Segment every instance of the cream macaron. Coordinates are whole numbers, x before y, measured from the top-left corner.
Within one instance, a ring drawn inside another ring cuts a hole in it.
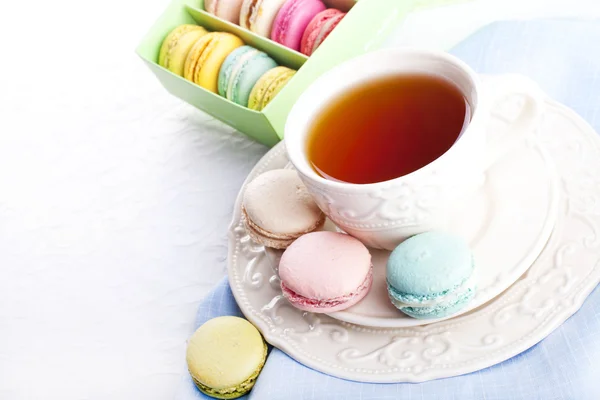
[[[271,34],[272,27],[279,11],[287,0],[244,0],[240,12],[240,18],[239,25],[244,28],[249,30],[261,36],[269,38]]]
[[[298,238],[304,234],[312,232],[321,228],[325,221],[325,216],[314,201],[295,170],[278,169],[269,171],[260,175],[247,185],[243,197],[242,214],[244,223],[248,233],[254,241],[265,246],[277,249],[285,249]]]

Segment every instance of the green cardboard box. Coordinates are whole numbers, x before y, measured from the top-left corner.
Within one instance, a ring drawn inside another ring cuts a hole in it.
[[[413,7],[414,0],[362,0],[357,2],[342,21],[310,58],[266,38],[257,35],[239,26],[217,18],[204,11],[203,0],[174,0],[146,35],[137,49],[137,53],[146,63],[162,84],[171,94],[200,109],[231,126],[250,137],[268,146],[273,146],[283,138],[284,127],[287,116],[298,97],[320,75],[336,65],[348,59],[378,48],[392,31]],[[162,41],[173,28],[185,23],[194,23],[204,27],[211,31],[222,31],[236,34],[247,44],[267,53],[280,64],[299,71],[263,111],[257,112],[238,105],[174,74],[158,65],[157,58]]]

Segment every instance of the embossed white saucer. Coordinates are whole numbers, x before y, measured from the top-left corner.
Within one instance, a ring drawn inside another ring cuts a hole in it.
[[[444,319],[419,320],[407,316],[395,308],[388,299],[386,281],[386,264],[390,251],[369,249],[373,257],[374,273],[374,283],[368,295],[356,305],[344,311],[330,314],[334,318],[354,324],[375,327],[390,327],[399,328],[429,324],[463,314],[480,306],[504,291],[524,273],[538,256],[549,238],[556,219],[558,200],[558,182],[554,167],[543,147],[532,141],[516,148],[510,155],[493,166],[488,172],[488,178],[476,194],[466,199],[454,213],[448,229],[467,239],[473,251],[476,264],[477,293],[466,309]],[[273,268],[277,267],[282,251],[266,248],[267,256]],[[335,225],[329,220],[324,229],[336,231]]]
[[[423,326],[407,327],[367,327],[341,321],[329,316],[302,312],[291,307],[281,296],[279,282],[263,247],[252,243],[240,222],[240,195],[237,202],[230,231],[229,278],[233,293],[244,315],[261,330],[267,341],[307,366],[337,377],[366,382],[415,382],[458,375],[490,366],[518,354],[541,340],[576,311],[600,280],[600,178],[596,173],[600,168],[600,146],[595,132],[571,110],[549,100],[537,144],[524,145],[495,167],[483,192],[494,191],[492,203],[488,194],[482,194],[474,205],[466,207],[470,215],[461,228],[473,238],[477,256],[487,261],[489,253],[510,264],[499,276],[502,281],[513,280],[526,270],[525,274],[497,297],[461,316]],[[249,176],[247,182],[266,170],[286,166],[284,147],[278,145],[263,158]],[[389,322],[391,314],[373,315],[372,310],[356,308],[336,318],[366,318]],[[504,120],[510,119],[512,108],[510,104],[496,116],[492,129],[501,135]],[[552,165],[558,174],[559,194],[553,197]],[[550,239],[546,241],[552,222],[554,204],[557,218]],[[482,239],[493,230],[507,236],[494,236],[494,240]],[[496,174],[504,176],[509,171],[515,180],[497,179]],[[489,210],[494,210],[494,221],[486,221]],[[528,195],[515,194],[513,183]],[[517,248],[504,247],[507,241]],[[490,289],[498,286],[490,280]],[[514,237],[527,238],[523,243]],[[505,199],[501,206],[496,198]],[[526,236],[522,230],[532,229]]]

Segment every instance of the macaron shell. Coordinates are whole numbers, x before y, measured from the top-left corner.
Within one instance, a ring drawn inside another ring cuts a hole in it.
[[[204,7],[205,11],[213,15],[216,15],[216,9],[217,3],[221,0],[204,0]]]
[[[472,275],[474,269],[473,258],[468,244],[461,238],[450,234],[439,232],[428,232],[411,237],[399,245],[391,254],[387,264],[387,283],[398,292],[410,294],[416,296],[435,296],[447,291],[462,283]]]
[[[183,76],[186,61],[190,51],[195,44],[200,38],[208,33],[203,27],[201,30],[194,30],[183,35],[179,40],[177,44],[168,55],[165,61],[165,67],[172,72],[180,76]]]
[[[184,67],[184,77],[189,80],[214,93],[218,93],[218,79],[221,66],[226,57],[235,49],[244,45],[243,41],[238,37],[232,34],[223,32],[211,32],[201,37],[196,43],[190,51]]]
[[[198,36],[197,35],[196,39],[200,36],[207,33],[207,32],[204,28],[197,25],[189,24],[185,24],[179,26],[171,31],[163,41],[159,53],[158,64],[168,69],[169,69],[169,65],[173,65],[173,55],[181,56],[184,62],[190,49],[194,42],[189,43],[193,36],[187,35],[196,31]],[[182,38],[186,38],[185,43],[182,43]]]
[[[252,387],[247,385],[250,379],[252,384],[262,368],[266,359],[266,345],[257,329],[247,321],[238,317],[227,316],[212,319],[201,326],[189,340],[186,355],[186,359],[190,375],[202,388],[210,394],[220,394],[222,398],[232,398],[226,394],[236,393],[238,396],[242,387],[247,391]]]
[[[243,206],[248,218],[261,229],[281,238],[291,239],[311,230],[323,220],[324,216],[314,201],[295,170],[278,169],[269,171],[260,175],[247,185],[243,197]]]
[[[239,21],[242,4],[244,0],[204,0],[204,6],[206,11],[220,18],[229,22],[237,24]]]
[[[311,299],[325,300],[340,297],[352,293],[363,284],[371,269],[371,256],[368,250],[360,241],[346,234],[326,231],[320,231],[305,235],[297,239],[282,255],[279,266],[279,275],[283,283],[291,290],[301,296]]]
[[[467,306],[474,296],[476,291],[470,290],[458,298],[454,302],[448,303],[443,303],[433,307],[405,307],[399,308],[402,312],[416,319],[423,319],[444,318],[458,312],[462,309]]]
[[[289,70],[272,81],[268,88],[265,92],[261,101],[262,103],[262,109],[266,108],[268,105],[279,93],[295,75],[297,71]]]
[[[270,37],[274,21],[278,13],[286,0],[244,0],[241,10],[239,25],[263,37]]]
[[[295,241],[297,237],[290,238],[286,237],[288,235],[281,235],[279,238],[278,235],[270,234],[265,234],[265,231],[260,229],[254,224],[250,221],[246,214],[245,209],[242,209],[243,223],[247,233],[252,240],[254,242],[270,248],[277,249],[285,249]],[[319,228],[321,226],[316,226],[315,230]]]
[[[341,311],[350,308],[358,303],[368,294],[373,282],[373,275],[371,270],[362,285],[349,295],[344,297],[343,301],[337,302],[330,306],[322,304],[315,305],[314,302],[308,301],[305,297],[301,297],[294,293],[290,293],[282,284],[283,295],[294,307],[304,311],[316,313],[331,313]]]
[[[303,35],[301,45],[301,52],[306,55],[310,56],[337,26],[339,24],[346,14],[336,9],[327,9],[314,17],[309,24]]]
[[[245,45],[236,49],[229,54],[224,61],[220,69],[218,83],[218,94],[223,97],[227,96],[228,85],[231,80],[231,76],[233,75],[234,69],[239,62],[241,58],[246,57],[251,57],[256,50],[250,46]]]
[[[260,111],[266,107],[285,86],[289,81],[295,75],[296,71],[283,66],[280,66],[266,72],[257,82],[253,88],[250,95],[248,105],[249,109]]]
[[[246,108],[252,89],[261,76],[269,70],[277,66],[276,62],[265,53],[249,46],[242,46],[230,54],[224,62],[221,68],[219,76],[219,94],[224,97]]]
[[[288,0],[282,7],[278,14],[273,25],[271,35],[271,39],[285,46],[294,50],[300,51],[302,37],[310,21],[319,13],[326,9],[325,5],[319,0]]]
[[[164,62],[167,55],[171,48],[175,46],[180,36],[188,32],[197,28],[197,25],[189,24],[184,24],[178,26],[170,31],[165,38],[164,38],[159,51],[158,62],[159,65],[164,66]]]
[[[244,69],[240,73],[233,93],[234,97],[233,101],[240,105],[247,107],[251,91],[260,77],[269,70],[277,66],[276,62],[263,53],[263,54],[249,61]]]

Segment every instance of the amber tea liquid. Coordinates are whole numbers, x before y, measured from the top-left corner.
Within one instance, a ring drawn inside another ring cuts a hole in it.
[[[316,172],[326,179],[357,184],[376,183],[400,177],[415,171],[432,162],[451,148],[470,120],[470,107],[462,92],[452,83],[434,76],[413,74],[392,76],[378,79],[352,89],[328,105],[314,122],[309,135],[307,147],[309,160]]]

